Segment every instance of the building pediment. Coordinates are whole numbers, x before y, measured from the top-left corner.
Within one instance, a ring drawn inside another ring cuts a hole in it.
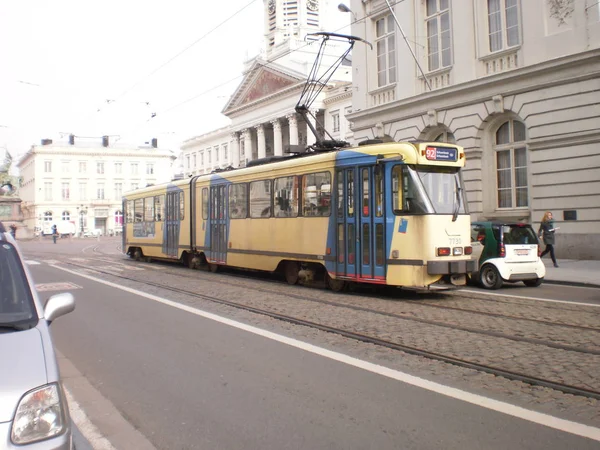
[[[233,111],[260,100],[284,91],[304,81],[305,77],[301,74],[293,72],[281,66],[271,63],[267,63],[263,61],[256,61],[245,74],[244,79],[232,96],[222,112],[225,115]]]

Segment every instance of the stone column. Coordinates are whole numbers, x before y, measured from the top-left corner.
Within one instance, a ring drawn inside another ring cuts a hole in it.
[[[281,125],[279,119],[275,119],[271,121],[274,133],[274,156],[283,156],[283,141]]]
[[[265,158],[266,156],[266,146],[265,133],[263,124],[258,124],[260,125],[255,126],[257,134],[257,141],[258,147],[257,156],[260,160],[260,158]]]
[[[231,138],[232,142],[231,147],[232,158],[230,159],[234,168],[238,168],[240,165],[240,137],[238,132],[231,133]]]
[[[298,145],[298,128],[297,117],[295,113],[293,113],[286,116],[287,119],[289,124],[290,144],[291,145]]]
[[[249,129],[244,129],[243,131],[242,129],[242,134],[244,141],[244,151],[245,155],[246,163],[252,160],[253,159],[252,152],[252,141],[251,130]]]
[[[313,132],[307,123],[306,127],[307,139],[307,145],[312,145],[316,143],[316,138]],[[307,113],[307,118],[311,125],[316,129],[316,115],[317,117],[318,110],[310,110],[308,115]]]

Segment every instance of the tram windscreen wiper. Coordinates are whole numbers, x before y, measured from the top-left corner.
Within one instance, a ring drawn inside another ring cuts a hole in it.
[[[452,221],[455,222],[457,219],[458,213],[460,209],[460,203],[461,193],[462,187],[461,189],[460,184],[456,175],[455,176],[456,195],[455,204]]]

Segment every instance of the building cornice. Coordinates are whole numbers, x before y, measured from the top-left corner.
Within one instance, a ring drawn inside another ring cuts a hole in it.
[[[574,82],[600,78],[600,48],[591,51],[563,57],[498,74],[488,76],[438,90],[431,91],[378,106],[351,113],[348,117],[354,124],[353,130],[369,129],[376,122],[386,122],[402,120],[422,115],[424,111],[452,109],[487,101],[497,94],[508,96]],[[541,78],[550,74],[554,77],[550,80],[542,80]],[[582,73],[581,67],[588,66],[591,70]],[[404,111],[400,116],[397,111]]]

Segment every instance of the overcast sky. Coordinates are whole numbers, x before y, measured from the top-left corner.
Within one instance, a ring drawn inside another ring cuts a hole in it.
[[[228,124],[220,112],[231,94],[239,84],[244,61],[257,55],[263,47],[263,0],[168,0],[106,0],[99,2],[84,0],[0,0],[0,147],[5,147],[16,157],[44,138],[59,139],[60,133],[87,136],[116,135],[122,143],[137,144],[157,137],[162,144],[177,145],[186,138],[203,133]],[[339,21],[349,21],[349,15],[337,12]],[[335,11],[337,3],[330,0],[329,10]]]
[[[243,61],[258,54],[262,44],[262,0],[193,1],[185,0],[156,1],[150,0],[106,0],[99,2],[80,0],[0,0],[0,147],[7,147],[12,154],[20,154],[44,137],[57,139],[60,132],[83,136],[122,135],[121,140],[148,140],[152,138],[177,139],[211,130],[227,123],[219,113],[231,93],[240,82]],[[153,112],[157,117],[149,120]]]

